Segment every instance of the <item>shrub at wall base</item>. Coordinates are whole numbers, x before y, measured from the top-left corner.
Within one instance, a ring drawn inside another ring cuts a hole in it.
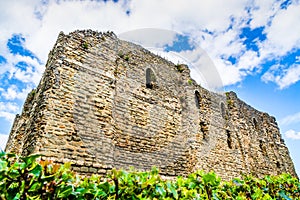
[[[205,173],[201,170],[184,177],[180,176],[173,180],[165,180],[160,177],[158,169],[154,168],[148,172],[138,172],[132,169],[129,172],[121,170],[112,170],[104,177],[94,175],[87,177],[80,176],[70,170],[71,164],[58,165],[50,161],[38,161],[41,155],[33,155],[26,157],[21,157],[14,154],[7,154],[3,152],[0,155],[0,198],[9,200],[18,199],[216,199],[255,199],[259,200],[268,199],[282,199],[287,200],[300,198],[300,181],[288,174],[284,174],[276,176],[266,176],[261,179],[255,178],[249,175],[243,177],[243,179],[236,178],[230,181],[223,181],[213,172]]]

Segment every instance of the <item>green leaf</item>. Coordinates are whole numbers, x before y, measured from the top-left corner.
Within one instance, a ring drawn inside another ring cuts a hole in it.
[[[8,165],[7,161],[3,160],[0,160],[0,172],[3,171],[7,170],[7,165]]]
[[[194,182],[189,182],[188,185],[188,189],[194,189],[196,187],[196,183]]]
[[[5,152],[1,150],[0,153],[0,159],[4,158],[6,154]]]
[[[156,186],[155,191],[156,189],[156,193],[157,191],[160,195],[164,197],[166,194],[166,192],[164,188],[160,186]]]
[[[30,187],[28,191],[31,192],[37,191],[38,189],[42,187],[42,183],[38,182],[34,182],[36,183],[33,183],[31,187]]]
[[[220,178],[218,178],[214,172],[210,172],[208,173],[203,175],[202,178],[205,185],[209,185],[208,184],[212,186],[218,186],[220,182]]]
[[[273,198],[268,194],[267,194],[263,196],[262,200],[272,200]]]
[[[13,179],[14,179],[20,176],[20,174],[18,170],[16,169],[10,169],[8,173],[8,176]]]
[[[75,194],[79,193],[83,194],[87,192],[88,190],[85,188],[77,188],[74,193],[77,193]]]
[[[169,181],[167,181],[166,184],[168,191],[169,192],[172,194],[175,199],[178,199],[178,194],[173,184]]]
[[[71,193],[72,195],[73,190],[73,186],[72,185],[68,185],[68,186],[60,188],[60,190],[58,194],[58,198],[65,198],[69,196]]]
[[[287,196],[283,190],[282,190],[277,194],[281,195],[279,196],[286,200],[293,200]]]
[[[43,169],[41,165],[36,165],[33,169],[29,171],[29,173],[34,175],[35,177],[39,177],[41,174]]]
[[[21,170],[26,168],[26,164],[23,162],[15,162],[11,165],[10,169],[14,169],[14,170],[18,169],[22,169]]]
[[[254,190],[254,194],[251,195],[252,199],[258,199],[263,196],[263,194],[262,190],[259,189],[261,188],[255,188]]]
[[[98,190],[95,196],[95,197],[99,197],[104,198],[108,196],[109,195],[105,192],[101,190],[99,190],[99,192]]]
[[[19,200],[21,196],[19,193],[17,194],[16,195],[13,199],[14,200]]]
[[[25,165],[30,166],[37,158],[43,156],[40,154],[33,154],[35,155],[31,155],[26,157],[21,157],[21,161],[22,160],[27,164]]]
[[[220,200],[216,194],[217,193],[213,193],[213,198],[211,199],[216,200]]]

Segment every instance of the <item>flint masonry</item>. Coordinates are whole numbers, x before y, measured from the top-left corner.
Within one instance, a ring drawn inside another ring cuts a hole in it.
[[[68,36],[61,32],[49,56],[44,74],[37,88],[29,94],[23,108],[22,114],[16,116],[5,151],[26,155],[38,153],[44,155],[41,159],[51,159],[58,163],[71,162],[74,170],[82,174],[103,173],[113,168],[127,168],[132,166],[140,170],[147,170],[156,165],[161,171],[162,175],[170,177],[187,174],[198,169],[213,170],[224,179],[238,177],[243,173],[251,173],[258,176],[287,172],[297,176],[287,148],[281,136],[275,118],[253,108],[242,101],[232,92],[221,94],[210,92],[191,79],[189,68],[185,65],[176,65],[135,44],[118,39],[112,32],[101,33],[89,30],[71,32]]]

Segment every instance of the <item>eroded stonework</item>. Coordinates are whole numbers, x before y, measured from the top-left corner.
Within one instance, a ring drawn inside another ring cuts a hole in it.
[[[44,74],[37,88],[28,95],[21,115],[17,115],[12,128],[6,150],[24,155],[39,153],[45,155],[42,159],[51,159],[59,163],[71,162],[74,170],[84,174],[98,173],[102,174],[113,168],[127,168],[131,166],[141,170],[148,170],[153,166],[160,168],[162,175],[169,176],[185,175],[198,169],[213,170],[223,178],[227,179],[247,173],[252,173],[258,176],[286,172],[296,176],[293,163],[279,131],[275,118],[254,109],[242,101],[232,91],[224,95],[211,92],[198,85],[191,78],[187,65],[176,65],[135,44],[120,40],[112,32],[102,33],[86,30],[73,32],[68,35],[61,33],[49,57]]]

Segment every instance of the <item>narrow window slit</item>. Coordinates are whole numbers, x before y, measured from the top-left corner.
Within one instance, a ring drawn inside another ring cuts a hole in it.
[[[196,89],[195,94],[195,103],[197,108],[200,109],[200,94]]]
[[[226,130],[227,138],[227,143],[229,148],[232,149],[232,140],[231,135],[229,130]]]
[[[223,118],[226,119],[226,116],[225,105],[222,101],[220,106],[221,108],[221,113]]]
[[[258,123],[256,119],[257,118],[253,118],[253,123],[255,130],[258,130]]]
[[[154,72],[149,68],[147,68],[146,71],[146,88],[151,89],[153,89],[156,84],[156,78]]]

